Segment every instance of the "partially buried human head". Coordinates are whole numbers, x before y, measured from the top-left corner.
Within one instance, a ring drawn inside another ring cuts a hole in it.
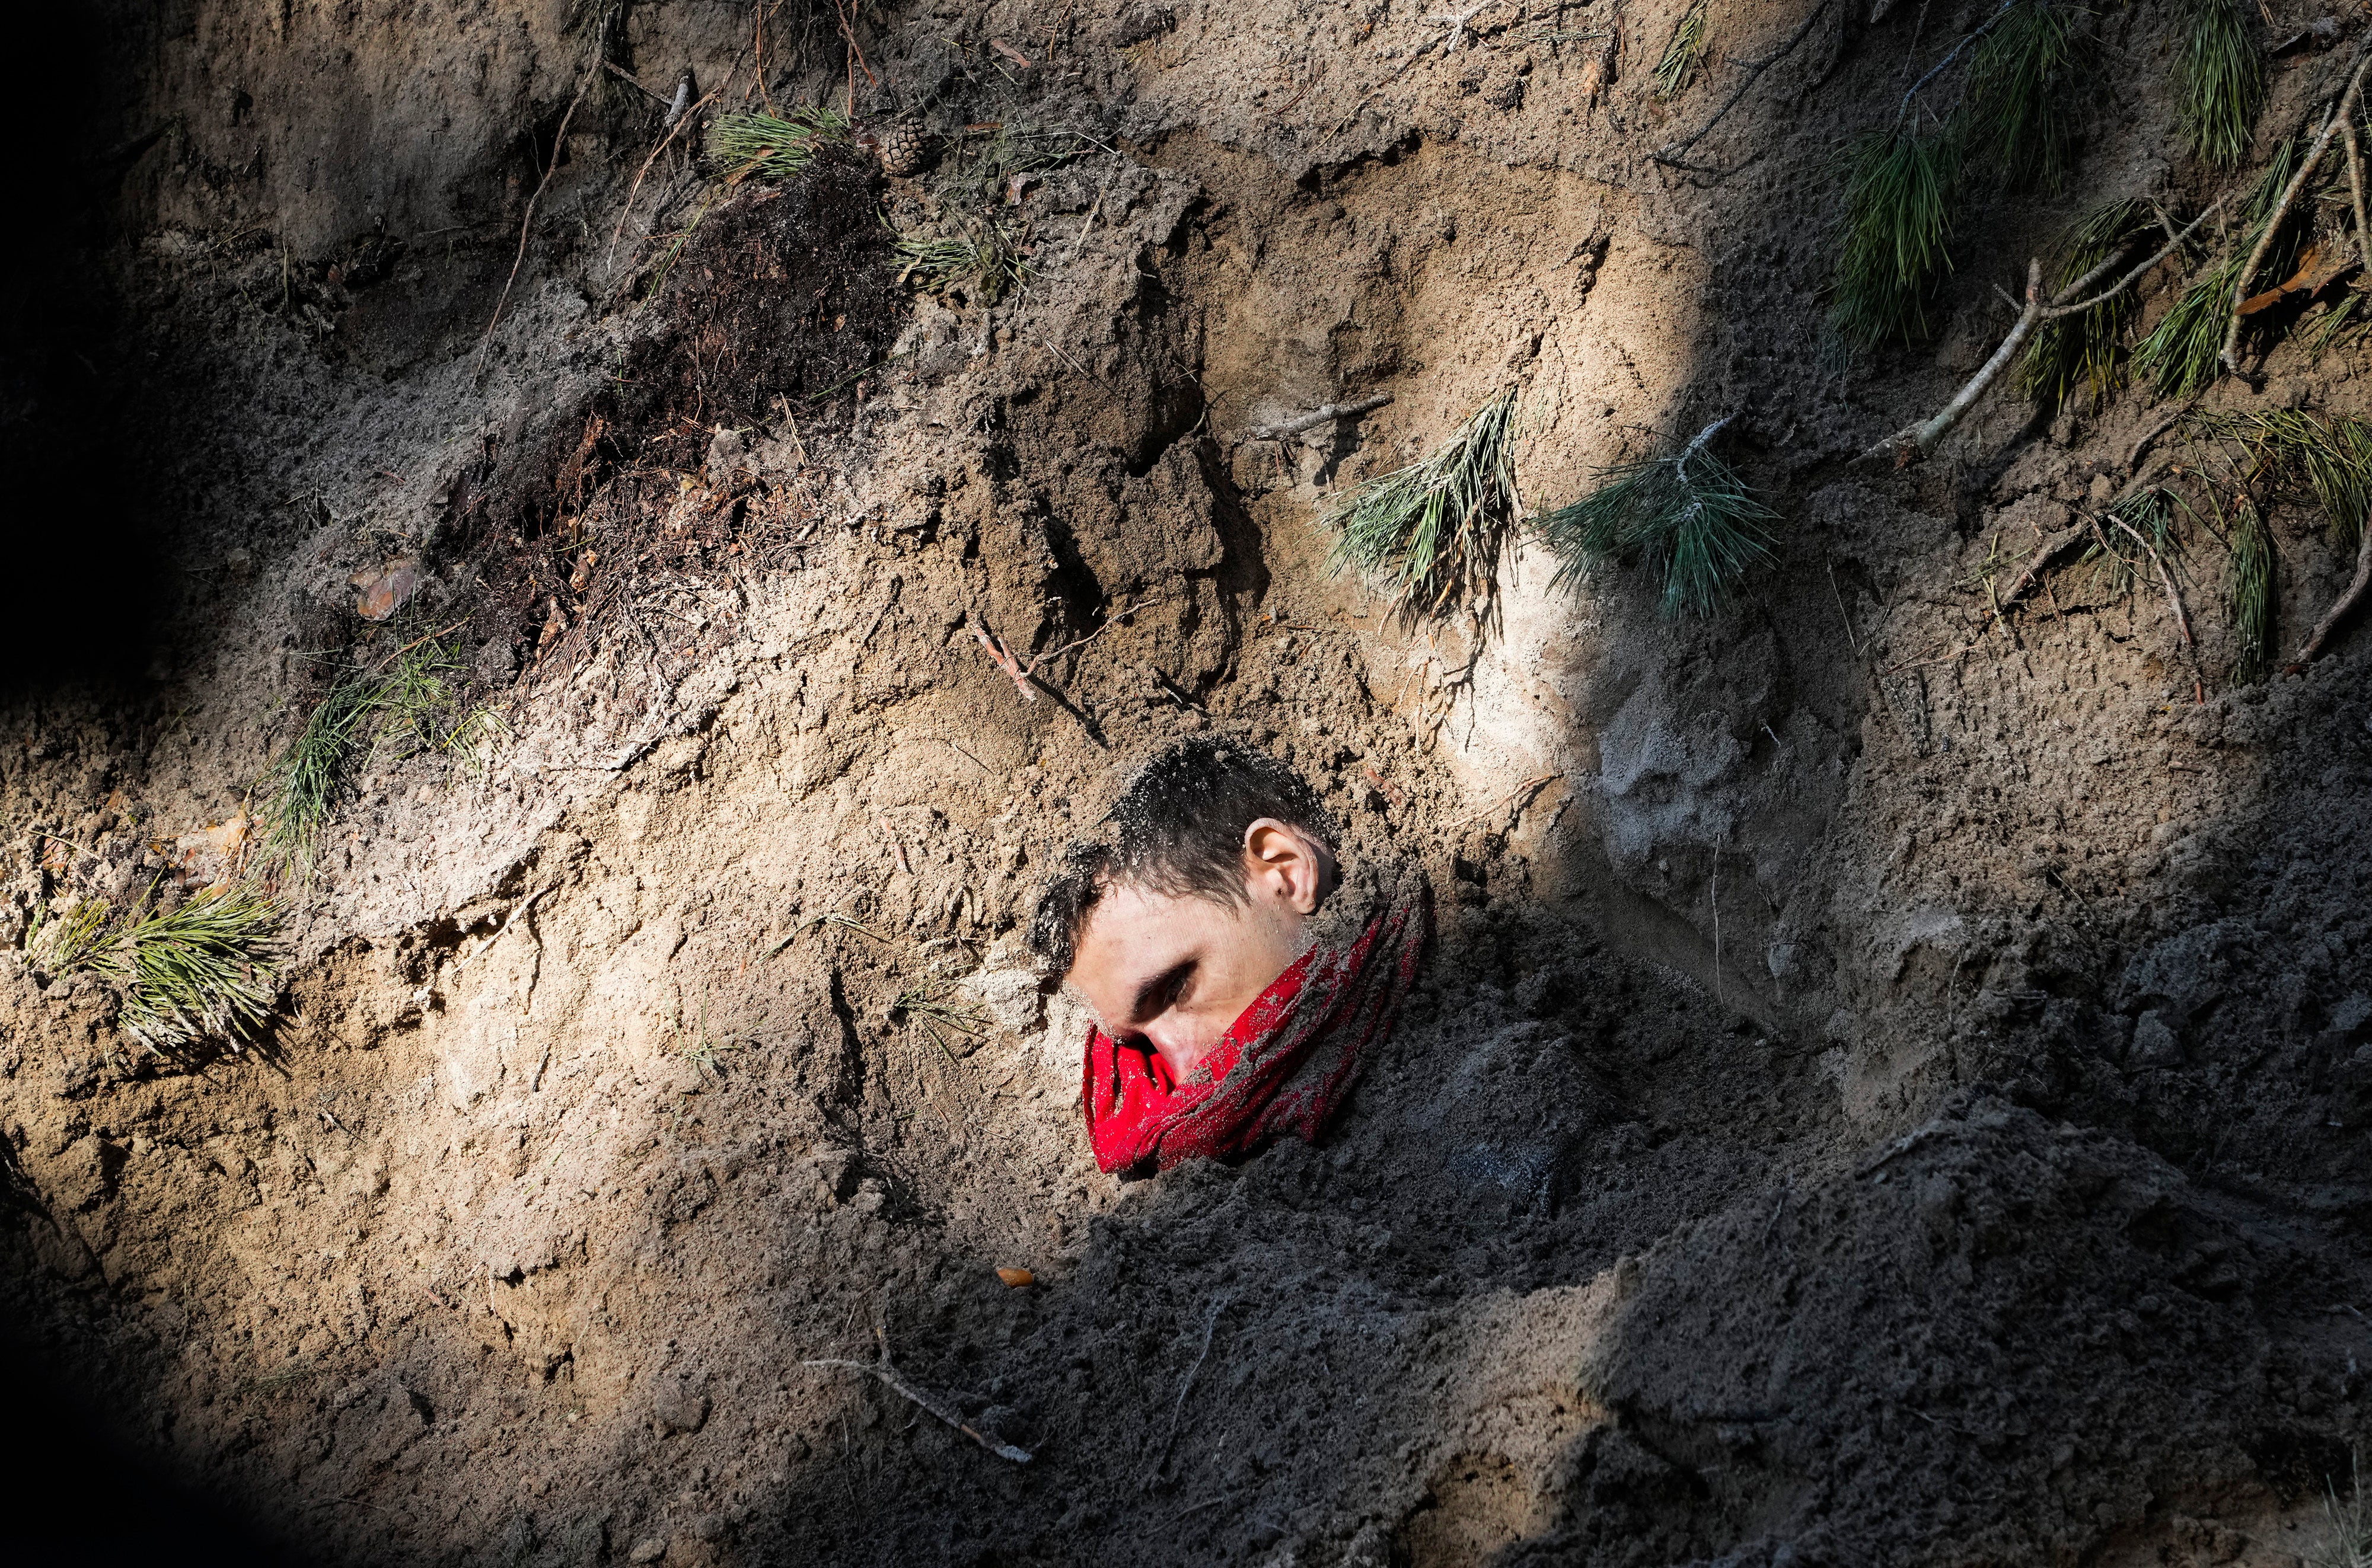
[[[1106,819],[1110,838],[1072,843],[1040,901],[1029,931],[1032,949],[1085,997],[1107,1035],[1148,1042],[1181,1077],[1218,1043],[1240,1014],[1278,979],[1310,945],[1309,922],[1337,882],[1334,827],[1309,784],[1285,764],[1236,739],[1196,736],[1169,745],[1132,776]]]

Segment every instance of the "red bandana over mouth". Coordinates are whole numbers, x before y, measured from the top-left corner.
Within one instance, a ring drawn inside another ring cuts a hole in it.
[[[1119,1043],[1092,1025],[1086,1044],[1084,1106],[1094,1153],[1101,1170],[1117,1173],[1148,1163],[1165,1170],[1190,1158],[1244,1156],[1288,1132],[1314,1144],[1348,1097],[1364,1049],[1389,1035],[1400,1004],[1411,986],[1430,925],[1429,903],[1422,892],[1395,900],[1348,948],[1312,948],[1292,965],[1238,1016],[1219,1043],[1180,1081],[1149,1045]]]

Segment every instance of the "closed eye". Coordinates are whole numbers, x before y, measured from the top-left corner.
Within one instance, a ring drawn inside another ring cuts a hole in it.
[[[1141,1024],[1159,1016],[1176,1004],[1188,986],[1197,967],[1196,960],[1187,958],[1140,987],[1132,1009],[1132,1021]]]

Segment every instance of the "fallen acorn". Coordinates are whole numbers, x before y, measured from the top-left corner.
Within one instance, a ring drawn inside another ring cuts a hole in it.
[[[1034,1274],[1029,1269],[1012,1267],[999,1267],[995,1271],[999,1278],[1006,1286],[1017,1289],[1027,1287],[1034,1283]]]

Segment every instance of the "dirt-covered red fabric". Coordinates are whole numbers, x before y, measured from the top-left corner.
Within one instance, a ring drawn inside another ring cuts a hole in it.
[[[1413,978],[1430,927],[1430,905],[1420,885],[1385,908],[1348,947],[1314,947],[1288,968],[1239,1016],[1218,1045],[1181,1081],[1157,1052],[1141,1044],[1120,1042],[1091,1024],[1086,1043],[1083,1102],[1094,1152],[1100,1168],[1110,1173],[1149,1166],[1166,1170],[1188,1159],[1239,1157],[1290,1132],[1314,1144],[1336,1115],[1355,1079],[1364,1050],[1388,1033]]]

